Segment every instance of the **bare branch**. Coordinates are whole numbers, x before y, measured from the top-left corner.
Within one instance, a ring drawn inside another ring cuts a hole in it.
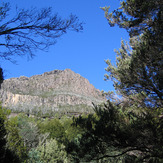
[[[64,34],[69,30],[75,31],[78,32],[83,30],[83,27],[76,16],[72,15],[67,19],[62,19],[56,14],[52,14],[52,9],[50,8],[44,8],[39,11],[34,8],[30,10],[26,10],[22,9],[18,10],[15,16],[11,19],[1,25],[0,26],[0,39],[1,37],[0,46],[4,47],[0,50],[0,57],[5,59],[9,59],[10,60],[13,56],[18,55],[22,56],[23,55],[27,55],[31,57],[35,56],[34,55],[35,50],[45,50],[52,45],[54,45],[59,37],[60,37]],[[4,14],[2,15],[6,15],[8,11],[4,9],[5,5],[0,8],[0,15],[1,17],[2,9],[5,10]]]

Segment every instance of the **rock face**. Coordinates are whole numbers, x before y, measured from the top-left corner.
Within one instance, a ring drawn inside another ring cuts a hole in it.
[[[41,112],[44,114],[51,112],[59,111],[77,112],[85,112],[90,111],[91,105],[92,107],[92,102],[97,104],[105,101],[105,99],[102,95],[100,91],[96,89],[92,84],[90,84],[88,80],[77,74],[69,69],[62,70],[55,70],[50,72],[46,72],[41,75],[36,75],[29,78],[24,76],[18,78],[14,78],[8,79],[3,82],[1,86],[0,95],[0,101],[2,101],[2,106],[9,108],[14,111],[20,111],[33,113],[38,114],[36,113]]]

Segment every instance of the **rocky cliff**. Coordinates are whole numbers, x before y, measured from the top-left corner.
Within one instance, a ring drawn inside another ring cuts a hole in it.
[[[103,102],[105,100],[100,91],[96,89],[92,84],[90,84],[88,80],[77,74],[69,69],[62,70],[55,70],[50,72],[46,72],[41,75],[37,75],[27,78],[29,77],[22,76],[18,78],[14,78],[8,79],[3,82],[1,86],[0,95],[0,101],[2,101],[2,105],[13,110],[11,111],[19,111],[28,112],[36,114],[40,113],[40,112],[44,114],[57,111],[62,112],[89,112],[92,106],[92,102],[97,104]]]

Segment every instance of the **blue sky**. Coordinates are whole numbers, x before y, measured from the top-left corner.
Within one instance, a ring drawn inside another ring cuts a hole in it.
[[[128,40],[128,35],[126,31],[117,27],[110,27],[107,22],[106,18],[104,16],[104,12],[99,8],[106,6],[111,6],[111,10],[116,9],[119,5],[120,0],[45,0],[6,0],[2,0],[1,2],[5,1],[10,2],[11,8],[15,9],[16,5],[19,8],[24,8],[37,7],[38,9],[44,7],[52,7],[54,13],[58,13],[61,17],[65,18],[69,16],[71,13],[77,15],[80,21],[84,22],[84,28],[83,32],[78,33],[74,32],[69,32],[58,39],[56,44],[49,48],[48,52],[38,51],[37,50],[36,55],[31,61],[26,57],[16,57],[17,65],[12,63],[1,59],[1,66],[4,70],[5,79],[16,77],[25,76],[29,77],[33,75],[39,74],[56,69],[63,70],[68,68],[88,79],[90,83],[94,85],[98,89],[106,91],[114,90],[112,81],[104,81],[105,68],[108,67],[104,61],[105,59],[109,59],[114,62],[115,60],[115,56],[114,49],[118,49],[120,46],[121,39]]]

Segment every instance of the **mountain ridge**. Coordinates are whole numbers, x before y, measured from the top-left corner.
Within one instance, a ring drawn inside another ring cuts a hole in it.
[[[92,102],[98,104],[105,101],[105,99],[100,91],[93,86],[88,80],[80,75],[69,69],[63,70],[55,70],[48,72],[46,72],[40,75],[35,75],[28,77],[22,76],[18,78],[12,78],[4,80],[1,86],[0,93],[0,101],[2,101],[2,106],[9,108],[14,111],[36,112],[36,113],[40,111],[45,113],[49,111],[53,112],[58,111],[89,111],[92,106]]]

